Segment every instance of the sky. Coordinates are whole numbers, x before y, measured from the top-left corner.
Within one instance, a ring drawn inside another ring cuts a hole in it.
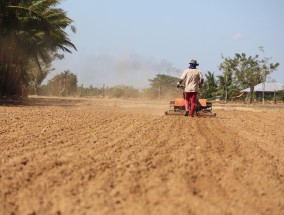
[[[222,74],[218,67],[222,62],[222,56],[232,58],[237,53],[244,53],[248,56],[258,56],[270,58],[270,63],[280,63],[278,70],[273,72],[269,77],[269,81],[275,81],[284,84],[284,0],[202,0],[196,1],[188,0],[83,0],[63,0],[59,7],[67,12],[77,30],[75,34],[68,30],[69,37],[78,49],[70,54],[66,52],[63,60],[56,60],[53,64],[55,71],[51,72],[48,79],[68,69],[77,75],[79,85],[98,87],[107,86],[126,85],[141,89],[149,86],[149,79],[155,78],[157,74],[164,74],[176,77],[180,77],[182,73],[187,67],[191,59],[196,59],[203,74],[214,71],[215,76]],[[259,50],[260,46],[264,47],[264,53]]]

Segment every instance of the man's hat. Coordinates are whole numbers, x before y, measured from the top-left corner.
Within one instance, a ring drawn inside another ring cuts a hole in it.
[[[196,60],[191,60],[190,64],[192,64],[198,66],[199,65]]]

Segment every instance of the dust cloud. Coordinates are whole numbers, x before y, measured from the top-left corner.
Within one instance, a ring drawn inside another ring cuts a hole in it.
[[[110,54],[101,54],[88,59],[84,66],[84,68],[78,75],[83,83],[89,84],[93,84],[93,86],[102,86],[103,84],[107,86],[122,85],[127,85],[132,86],[139,89],[145,88],[149,86],[149,81],[147,80],[154,78],[158,74],[164,74],[177,77],[181,74],[181,70],[175,67],[170,63],[164,59],[157,61],[150,59],[145,58],[135,53],[132,53],[128,55],[119,55],[115,56]]]

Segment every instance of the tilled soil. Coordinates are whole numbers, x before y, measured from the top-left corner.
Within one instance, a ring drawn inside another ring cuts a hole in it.
[[[284,214],[284,109],[273,109],[249,110],[216,108],[217,118],[192,118],[181,116],[166,116],[162,113],[168,108],[168,104],[161,102],[150,102],[97,99],[77,100],[37,99],[29,105],[17,106],[0,106],[0,215],[43,215],[112,214],[154,215],[229,214],[235,215],[274,214]]]

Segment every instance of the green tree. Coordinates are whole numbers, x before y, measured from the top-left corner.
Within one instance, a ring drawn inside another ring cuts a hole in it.
[[[252,103],[254,90],[254,86],[262,82],[262,71],[259,63],[258,54],[254,57],[251,56],[247,57],[245,53],[240,54],[236,53],[234,59],[235,64],[234,65],[234,69],[236,76],[238,80],[243,86],[251,88],[250,89],[250,103]]]
[[[124,92],[124,97],[129,98],[137,98],[141,95],[140,94],[139,90],[131,86],[126,86],[125,88],[124,86],[125,94]]]
[[[249,87],[250,89],[250,102],[251,104],[253,98],[254,86],[262,82],[262,77],[261,70],[259,62],[258,55],[254,57],[251,56],[247,57],[245,53],[240,54],[236,53],[234,57],[235,58],[222,58],[224,59],[223,63],[221,63],[219,67],[223,72],[223,76],[219,76],[220,86],[224,86],[225,98],[225,102],[226,100],[226,96],[228,95],[228,91],[229,87],[233,82],[233,79],[235,75],[236,79],[243,88],[245,88]]]
[[[234,76],[233,73],[229,73],[226,77],[223,75],[221,75],[217,76],[217,81],[218,89],[216,93],[216,95],[222,95],[223,98],[225,98],[225,101],[232,99],[235,95],[239,93],[241,88],[239,85],[239,83]]]
[[[235,81],[234,80],[234,69],[236,66],[236,62],[234,59],[226,58],[222,56],[223,62],[219,65],[219,69],[224,73],[222,75],[218,76],[219,89],[219,93],[221,93],[224,97],[225,102],[227,102],[229,96],[236,92],[234,92],[236,88],[234,85]]]
[[[276,99],[282,101],[284,101],[284,90],[283,90],[276,92]]]
[[[77,91],[77,76],[73,73],[72,73],[68,70],[67,70],[55,76],[50,80],[49,80],[47,85],[48,87],[48,89],[51,95],[62,96],[67,96],[74,95]]]
[[[139,97],[140,92],[138,91],[140,90],[136,89],[133,87],[132,86],[118,85],[119,86],[114,86],[108,89],[107,93],[107,97],[108,96],[116,98],[135,98]]]
[[[0,4],[0,84],[0,96],[26,96],[27,94],[28,79],[27,70],[29,62],[32,61],[40,67],[41,62],[48,62],[51,53],[56,53],[60,48],[64,51],[71,52],[69,48],[72,48],[76,50],[76,47],[72,44],[65,31],[67,27],[71,27],[71,31],[75,32],[75,28],[71,25],[73,21],[69,18],[63,10],[54,7],[61,2],[58,0],[31,0],[27,1],[19,0],[15,0],[11,1],[1,1]]]
[[[199,95],[200,98],[205,98],[212,99],[215,95],[217,91],[217,85],[215,77],[213,72],[207,71],[209,72],[205,73],[205,80],[203,85],[200,90]]]
[[[265,57],[259,61],[260,65],[260,66],[262,77],[263,92],[262,93],[262,101],[264,105],[265,99],[265,85],[267,78],[267,76],[277,69],[279,67],[279,63],[275,63],[275,64],[268,62],[271,60],[271,56],[270,58]],[[264,55],[264,47],[260,46],[259,49]]]
[[[247,57],[245,53],[236,53],[234,58],[226,58],[222,57],[224,60],[219,67],[223,72],[223,76],[218,76],[219,80],[220,86],[222,86],[225,93],[225,101],[229,92],[234,93],[241,87],[244,88],[250,88],[250,103],[252,103],[254,90],[254,86],[262,82],[264,83],[266,81],[267,75],[271,73],[279,67],[279,63],[274,64],[270,63],[269,65],[269,58],[265,58],[260,60],[258,55],[254,56],[255,57],[249,56]]]
[[[151,79],[149,79],[150,85],[152,89],[156,94],[159,99],[161,99],[162,95],[164,95],[168,92],[174,92],[175,90],[176,85],[179,80],[178,78],[172,76],[161,74],[157,74],[155,78]]]

